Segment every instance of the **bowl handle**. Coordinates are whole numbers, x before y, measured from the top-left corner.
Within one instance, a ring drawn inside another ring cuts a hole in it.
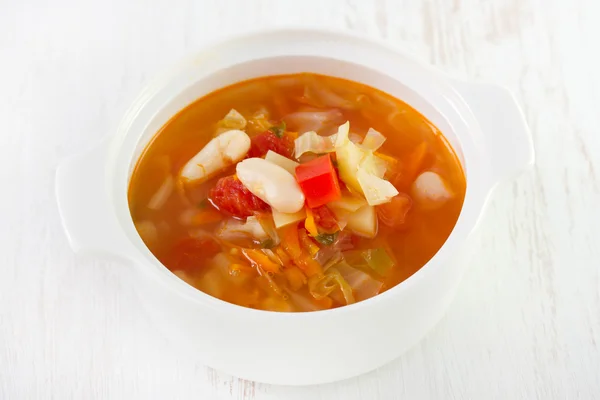
[[[127,245],[129,241],[119,225],[110,200],[106,169],[111,141],[107,139],[95,147],[62,162],[56,170],[56,194],[60,216],[70,245],[75,252],[98,253],[102,255],[111,255],[127,259]]]
[[[505,88],[496,85],[461,82],[457,81],[455,87],[466,101],[479,122],[491,167],[491,178],[494,185],[513,178],[534,164],[535,158],[533,142],[526,120],[514,96]]]

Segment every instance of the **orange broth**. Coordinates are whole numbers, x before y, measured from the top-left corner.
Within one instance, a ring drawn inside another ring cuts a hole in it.
[[[352,287],[354,301],[359,301],[391,288],[408,278],[430,260],[448,238],[458,218],[464,199],[466,184],[460,163],[445,139],[435,126],[409,105],[379,90],[351,81],[308,73],[282,76],[272,76],[241,82],[206,95],[183,109],[162,127],[140,157],[131,178],[128,195],[131,214],[137,229],[148,248],[164,265],[196,288],[225,301],[247,307],[275,311],[309,311],[339,307],[348,303],[342,292],[342,284],[330,291],[332,282],[324,290],[330,294],[314,296],[307,282],[312,279],[303,267],[298,266],[281,245],[267,250],[276,256],[262,266],[249,260],[244,254],[245,249],[261,252],[266,244],[251,240],[223,241],[214,235],[218,227],[232,216],[216,209],[206,198],[218,179],[235,173],[235,164],[200,184],[182,182],[179,175],[184,165],[218,133],[219,121],[233,108],[248,121],[245,131],[251,138],[265,131],[265,124],[277,125],[286,120],[285,129],[291,140],[308,130],[316,129],[318,134],[325,136],[336,132],[338,125],[350,121],[351,140],[360,140],[370,127],[378,131],[387,139],[377,153],[392,161],[385,176],[411,205],[403,221],[391,227],[381,222],[381,206],[376,206],[379,218],[376,237],[368,238],[349,232],[348,247],[341,252],[348,265],[359,271],[353,275],[347,267],[339,267],[345,280],[356,280],[357,288]],[[424,171],[434,171],[445,181],[452,195],[450,199],[434,207],[421,204],[412,198],[414,180]],[[384,273],[376,273],[362,257],[367,249],[383,249],[394,264]],[[163,191],[161,200],[149,206],[159,190]],[[308,236],[319,251],[327,247]],[[316,114],[296,114],[323,112],[318,119],[304,118]],[[304,220],[294,224],[300,232],[304,229]],[[273,262],[283,264],[269,272]],[[281,238],[286,228],[277,230]],[[303,252],[311,254],[310,249],[303,247]],[[361,260],[355,265],[351,264],[357,257]],[[310,258],[319,260],[322,254]]]

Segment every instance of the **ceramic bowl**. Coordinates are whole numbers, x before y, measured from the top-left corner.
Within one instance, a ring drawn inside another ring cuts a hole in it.
[[[534,162],[532,142],[523,115],[511,94],[503,88],[492,85],[471,83],[453,79],[385,44],[344,33],[302,29],[259,31],[212,44],[158,78],[141,93],[115,133],[91,150],[65,161],[57,171],[57,194],[61,216],[72,247],[77,251],[91,251],[120,258],[153,323],[177,344],[209,366],[236,376],[266,383],[296,385],[325,383],[355,376],[377,368],[397,357],[414,344],[439,320],[450,302],[466,267],[465,257],[477,236],[476,227],[492,189],[500,182],[512,178]],[[140,154],[159,129],[180,110],[204,95],[237,82],[257,77],[302,72],[311,72],[353,80],[382,90],[410,104],[439,128],[457,153],[466,175],[467,186],[463,208],[454,230],[437,254],[415,274],[395,287],[371,299],[336,309],[306,313],[280,313],[249,309],[224,302],[191,287],[175,276],[154,257],[138,235],[129,212],[127,195],[129,179]]]

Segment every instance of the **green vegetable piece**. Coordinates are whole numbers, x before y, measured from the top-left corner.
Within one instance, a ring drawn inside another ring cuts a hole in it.
[[[338,235],[338,232],[337,232],[329,234],[330,233],[324,233],[317,235],[314,239],[318,242],[323,245],[328,246],[332,245],[335,241]]]
[[[283,120],[279,125],[270,127],[268,130],[274,134],[279,138],[282,138],[286,130],[286,124]]]
[[[385,249],[381,248],[374,249],[370,249],[362,252],[362,255],[366,262],[369,267],[374,270],[377,274],[381,276],[385,276],[386,274],[395,264],[393,260],[388,254]]]
[[[274,239],[269,238],[264,240],[260,243],[261,248],[270,249],[276,246],[273,240]]]

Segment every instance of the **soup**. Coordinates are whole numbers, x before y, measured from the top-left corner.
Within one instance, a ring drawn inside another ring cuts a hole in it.
[[[245,307],[273,311],[314,311],[344,306],[376,296],[408,278],[431,259],[447,239],[457,221],[465,195],[466,184],[459,160],[440,132],[427,119],[405,103],[371,87],[341,79],[309,73],[261,78],[238,83],[196,100],[167,122],[143,152],[131,177],[128,195],[131,214],[138,232],[150,251],[179,278],[209,295]]]

